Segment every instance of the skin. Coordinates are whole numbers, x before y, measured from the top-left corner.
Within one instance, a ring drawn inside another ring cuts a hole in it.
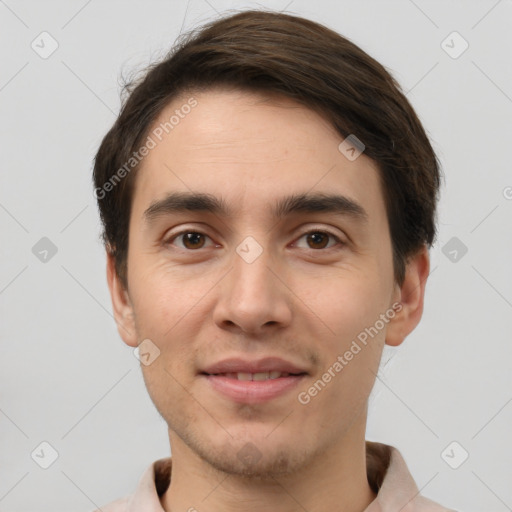
[[[290,100],[238,91],[218,89],[193,94],[199,104],[145,157],[136,181],[129,232],[128,289],[124,289],[114,270],[114,261],[107,253],[107,278],[119,332],[125,343],[134,348],[147,337],[160,349],[160,355],[150,366],[141,366],[149,394],[168,425],[173,464],[170,488],[160,500],[165,511],[207,510],[213,512],[272,510],[280,512],[337,510],[347,512],[363,511],[375,498],[366,477],[365,439],[368,399],[376,377],[384,343],[397,347],[416,326],[422,316],[425,285],[429,270],[429,255],[426,246],[408,261],[405,281],[401,287],[394,282],[390,233],[376,164],[363,154],[351,162],[337,148],[343,138],[320,115]],[[258,359],[267,355],[283,357],[310,372],[300,387],[262,404],[238,404],[211,389],[196,373],[207,365],[232,356]],[[368,225],[330,213],[297,213],[278,221],[270,216],[270,206],[282,196],[293,193],[338,192],[362,204],[368,215]],[[152,202],[174,192],[207,192],[223,199],[235,212],[227,218],[199,211],[161,216],[149,227],[142,215]],[[305,406],[296,399],[299,392],[306,390],[346,351],[359,333],[373,324],[398,301],[403,309]],[[250,265],[236,253],[236,247],[249,235],[261,245],[263,253]],[[249,441],[257,447],[261,458],[249,465],[236,455]],[[165,120],[188,99],[187,95],[170,103],[154,126]],[[341,246],[333,237],[313,241],[306,235],[326,229],[346,244]],[[182,229],[205,234],[191,244],[182,237],[172,238]]]

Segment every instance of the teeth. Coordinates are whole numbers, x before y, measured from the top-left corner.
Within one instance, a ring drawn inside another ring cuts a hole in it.
[[[248,373],[243,372],[220,374],[220,375],[239,380],[248,381],[261,381],[271,379],[275,379],[281,377],[285,377],[289,376],[289,373],[277,371],[272,371],[270,372]]]
[[[263,372],[259,373],[256,373],[252,375],[252,380],[255,381],[260,381],[269,379],[269,372]]]

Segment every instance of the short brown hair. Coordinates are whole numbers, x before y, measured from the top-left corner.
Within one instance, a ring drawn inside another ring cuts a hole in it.
[[[404,279],[407,260],[426,244],[430,247],[436,238],[436,209],[441,175],[439,162],[419,119],[396,81],[384,67],[352,42],[325,26],[303,18],[280,12],[249,10],[236,13],[211,22],[182,36],[164,59],[146,70],[143,78],[124,85],[126,96],[117,120],[104,138],[95,157],[93,177],[103,228],[102,238],[108,251],[114,256],[116,272],[127,289],[127,267],[128,235],[134,180],[138,165],[126,173],[126,163],[139,148],[159,114],[174,99],[185,92],[206,90],[219,86],[288,97],[324,116],[344,138],[353,134],[365,144],[364,154],[378,163],[391,236],[395,282],[401,285]],[[124,165],[123,180],[112,181]]]

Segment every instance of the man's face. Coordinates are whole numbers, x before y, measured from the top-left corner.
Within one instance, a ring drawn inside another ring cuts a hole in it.
[[[212,91],[192,95],[198,102],[146,156],[136,181],[129,231],[128,272],[128,304],[134,320],[134,336],[122,336],[132,347],[149,338],[161,355],[142,370],[151,397],[170,429],[170,437],[216,467],[230,473],[261,475],[298,469],[341,439],[356,426],[364,432],[367,402],[378,367],[387,331],[394,321],[378,322],[401,294],[393,279],[392,249],[383,196],[376,165],[363,154],[351,162],[338,148],[342,139],[320,115],[289,100],[273,101],[245,92]],[[307,373],[301,377],[280,377],[286,389],[255,398],[248,386],[257,394],[269,382],[244,384],[238,394],[227,395],[219,389],[227,377],[209,377],[202,373],[208,366],[232,357],[254,362],[266,357],[279,357]],[[341,195],[362,207],[367,218],[344,210],[297,208],[277,218],[274,209],[291,195]],[[145,214],[147,208],[173,193],[209,195],[226,206],[228,214],[191,209]],[[186,96],[168,106],[152,128],[167,120],[188,101]],[[380,329],[363,344],[357,336],[377,323]],[[308,391],[331,367],[331,378],[315,391]],[[341,364],[339,358],[352,349],[353,357]]]

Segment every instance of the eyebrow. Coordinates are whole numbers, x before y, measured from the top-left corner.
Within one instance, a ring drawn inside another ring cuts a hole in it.
[[[337,194],[315,193],[289,195],[280,199],[271,207],[271,214],[278,220],[296,213],[316,213],[320,212],[337,214],[350,217],[362,224],[368,224],[368,214],[361,204],[350,198]],[[181,192],[169,193],[164,199],[153,202],[144,212],[143,218],[147,224],[151,224],[156,218],[174,213],[193,212],[203,212],[226,217],[234,214],[223,199],[207,193]]]

